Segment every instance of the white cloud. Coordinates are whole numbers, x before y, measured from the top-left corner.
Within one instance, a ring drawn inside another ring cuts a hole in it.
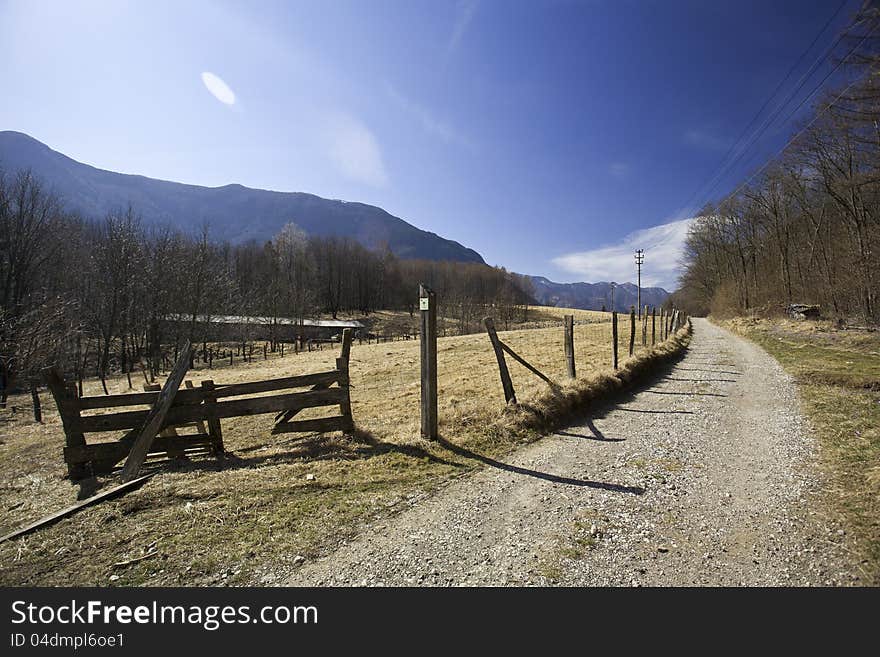
[[[452,143],[472,149],[471,141],[459,133],[447,122],[437,117],[428,109],[400,93],[392,84],[386,82],[386,92],[393,102],[404,112],[414,117],[427,133],[438,138],[447,143]]]
[[[210,72],[202,72],[201,77],[203,83],[209,92],[219,101],[227,105],[234,105],[236,101],[236,97],[231,88],[227,85],[225,81],[215,74]]]
[[[688,144],[695,147],[707,150],[711,150],[720,151],[728,148],[729,142],[725,139],[703,130],[697,129],[692,129],[684,132],[684,141]]]
[[[447,54],[452,54],[457,49],[473,18],[479,3],[475,0],[457,0],[455,12],[455,18],[451,35],[447,44]]]
[[[635,249],[645,249],[645,260],[642,270],[642,284],[646,286],[661,286],[670,291],[676,288],[684,242],[692,219],[682,219],[630,233],[617,243],[586,251],[567,254],[553,259],[554,264],[571,273],[580,276],[586,282],[608,281],[625,282],[636,280],[634,256]]]
[[[629,172],[630,168],[626,163],[620,162],[614,162],[609,165],[609,173],[614,177],[620,179],[626,177]]]
[[[325,129],[328,153],[329,157],[343,175],[355,181],[378,187],[386,185],[388,178],[377,139],[374,135],[361,121],[347,114],[336,113],[329,115]]]

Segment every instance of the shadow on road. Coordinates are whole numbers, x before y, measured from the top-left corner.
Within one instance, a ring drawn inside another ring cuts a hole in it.
[[[711,373],[716,374],[721,374],[741,376],[742,372],[731,370],[717,370],[701,368],[691,368],[679,367],[675,369],[678,371],[694,371]]]
[[[727,397],[727,395],[719,393],[693,392],[680,392],[668,391],[650,390],[646,390],[642,392],[654,394],[668,395],[691,396],[702,396],[723,397]]]
[[[558,431],[554,433],[557,435],[594,440],[605,442],[622,442],[626,440],[622,438],[608,438],[598,429],[590,418],[585,419],[585,426],[592,433],[578,433],[570,431]]]
[[[641,495],[645,492],[644,488],[611,483],[577,479],[550,474],[505,463],[484,455],[479,454],[449,442],[442,438],[438,438],[438,443],[450,451],[460,456],[473,459],[492,467],[507,471],[548,481],[573,486],[586,487],[628,494]]]
[[[641,413],[656,414],[695,414],[691,411],[675,410],[658,410],[636,409],[629,408],[623,407],[618,407],[614,410],[629,412]]]
[[[737,381],[734,379],[729,379],[709,378],[703,379],[681,378],[673,378],[669,377],[664,379],[664,381],[692,382],[727,382],[734,383]]]

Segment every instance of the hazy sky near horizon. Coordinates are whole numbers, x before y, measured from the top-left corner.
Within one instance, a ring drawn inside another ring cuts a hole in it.
[[[675,287],[675,261],[687,222],[705,198],[691,198],[783,76],[842,1],[609,1],[533,0],[254,2],[165,2],[0,0],[0,128],[25,132],[72,158],[105,169],[209,186],[231,183],[373,203],[413,224],[474,248],[490,263],[560,281],[634,280],[631,248],[646,248],[644,283]],[[720,196],[786,142],[799,115],[774,128],[714,190]],[[805,69],[833,39],[860,2],[849,0],[801,68]]]

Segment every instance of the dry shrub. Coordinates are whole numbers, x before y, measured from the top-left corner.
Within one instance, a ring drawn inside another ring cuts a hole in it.
[[[599,372],[570,382],[554,390],[549,390],[532,398],[528,402],[509,407],[498,423],[512,432],[533,431],[547,433],[561,427],[577,413],[582,413],[599,403],[605,402],[622,391],[632,388],[653,373],[675,361],[683,354],[691,339],[692,327],[689,321],[678,333],[665,342],[624,361],[615,373]]]

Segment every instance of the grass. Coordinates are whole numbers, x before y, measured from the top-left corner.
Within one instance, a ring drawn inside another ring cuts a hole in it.
[[[359,429],[355,436],[271,434],[271,415],[223,420],[224,445],[232,454],[222,470],[211,458],[161,465],[144,488],[85,510],[50,527],[0,545],[0,585],[256,585],[282,582],[298,555],[311,558],[328,551],[370,523],[403,510],[455,478],[482,466],[472,454],[498,458],[550,430],[594,397],[612,393],[643,375],[657,358],[669,358],[682,348],[681,340],[671,340],[653,351],[639,347],[635,358],[623,361],[618,376],[610,372],[610,326],[607,313],[573,312],[582,323],[574,329],[579,379],[565,380],[561,322],[554,327],[499,332],[502,340],[563,387],[556,393],[520,365],[508,360],[520,406],[506,410],[495,360],[485,333],[443,338],[438,341],[440,433],[456,450],[419,438],[419,389],[418,342],[413,340],[353,346],[351,360],[353,414]],[[6,532],[73,503],[81,490],[66,478],[61,456],[63,433],[53,401],[43,394],[44,424],[35,424],[29,416],[29,397],[12,397],[0,420],[0,532]],[[332,368],[337,348],[229,365],[189,373],[195,382],[208,377],[226,383],[302,374]],[[108,382],[111,393],[129,390],[122,376]],[[85,394],[101,394],[100,382],[85,381]],[[547,322],[570,311],[540,309]],[[114,483],[110,476],[99,484]]]
[[[822,465],[830,476],[829,500],[835,510],[843,514],[863,561],[862,565],[874,584],[880,583],[880,332],[841,330],[828,322],[777,320],[740,318],[727,321],[725,325],[758,343],[777,359],[798,381],[804,408],[816,430],[820,441]]]

